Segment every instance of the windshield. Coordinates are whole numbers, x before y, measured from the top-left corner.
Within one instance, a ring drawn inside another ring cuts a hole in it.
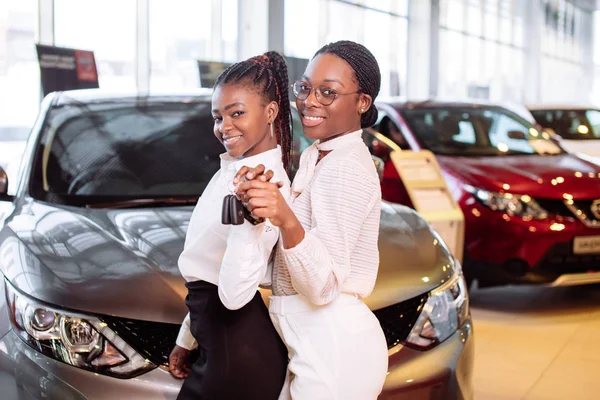
[[[41,144],[38,148],[33,190],[35,197],[71,204],[88,204],[94,201],[99,202],[137,198],[173,197],[177,198],[199,196],[220,166],[220,155],[225,149],[214,136],[209,100],[194,102],[179,102],[119,101],[111,102],[60,106],[52,109],[42,134]]]
[[[403,109],[402,113],[408,124],[418,139],[429,151],[442,155],[479,156],[523,155],[542,154],[559,154],[563,151],[549,139],[548,133],[540,133],[528,122],[515,114],[500,108],[452,108]]]
[[[600,111],[596,110],[541,110],[539,111],[532,111],[532,114],[538,123],[545,128],[550,128],[557,134],[563,138],[569,140],[596,140],[600,139]]]

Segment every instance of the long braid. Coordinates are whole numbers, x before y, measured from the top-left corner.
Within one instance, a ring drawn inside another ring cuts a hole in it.
[[[381,82],[381,75],[379,66],[375,57],[365,46],[351,41],[339,41],[323,46],[315,55],[315,57],[321,54],[332,54],[338,56],[349,64],[353,69],[361,91],[362,92],[371,96],[374,102],[380,90]],[[378,110],[373,104],[361,117],[361,127],[366,128],[375,124],[378,116]]]
[[[276,130],[277,141],[282,149],[282,161],[287,172],[290,173],[292,136],[291,125],[291,111],[288,90],[289,83],[286,64],[284,59],[278,52],[267,52],[267,53],[235,64],[226,69],[217,79],[215,87],[227,84],[246,81],[260,91],[267,101],[277,101],[279,108],[279,112],[274,122]]]
[[[293,136],[292,125],[292,116],[289,98],[289,82],[287,66],[283,57],[279,54],[275,52],[268,52],[267,54],[272,63],[272,69],[274,73],[274,80],[276,84],[276,89],[279,107],[278,122],[278,139],[281,145],[283,154],[283,162],[287,172],[290,173],[289,169],[291,166],[291,157]]]

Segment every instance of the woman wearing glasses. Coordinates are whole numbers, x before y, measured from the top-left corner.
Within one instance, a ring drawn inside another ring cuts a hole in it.
[[[381,77],[377,61],[368,49],[354,42],[343,41],[328,45],[319,50],[307,67],[304,77],[293,85],[305,135],[316,140],[301,156],[299,169],[292,186],[292,197],[290,206],[279,192],[277,184],[258,180],[256,169],[242,168],[234,179],[239,194],[255,217],[268,218],[272,224],[280,228],[280,239],[273,274],[273,293],[269,308],[272,321],[287,346],[290,359],[288,367],[288,381],[281,398],[306,399],[376,399],[383,386],[387,371],[387,349],[385,337],[378,321],[362,300],[371,293],[376,279],[379,261],[377,244],[378,240],[381,194],[378,176],[369,152],[361,137],[362,129],[376,123],[377,111],[372,102],[379,93]]]

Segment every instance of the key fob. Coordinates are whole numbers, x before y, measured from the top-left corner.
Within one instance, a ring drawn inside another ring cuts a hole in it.
[[[244,217],[247,221],[248,221],[253,225],[257,225],[262,223],[266,220],[263,218],[254,218],[251,214],[249,210],[245,207],[243,207]]]
[[[235,197],[236,196],[231,196],[232,198],[230,202],[230,207],[231,225],[242,225],[244,222],[244,208],[242,202]]]
[[[230,214],[231,206],[230,206],[232,195],[226,195],[223,200],[222,211],[222,224],[226,225],[230,225],[231,223],[231,212]]]

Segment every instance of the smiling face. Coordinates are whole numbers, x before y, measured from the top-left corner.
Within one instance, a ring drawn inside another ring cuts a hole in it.
[[[322,141],[361,129],[361,109],[364,113],[370,106],[372,101],[370,96],[359,92],[359,87],[354,71],[351,66],[342,59],[334,55],[325,53],[316,57],[310,62],[302,79],[307,85],[316,88],[321,87],[330,89],[329,94],[333,92],[338,94],[335,99],[330,105],[324,106],[317,100],[315,90],[304,100],[295,100],[301,117],[304,133],[310,139],[318,139]]]
[[[267,103],[263,95],[253,90],[247,85],[241,84],[229,84],[216,87],[213,92],[212,101],[212,113],[214,120],[214,133],[217,138],[224,145],[228,155],[234,158],[240,158],[252,156],[276,148],[277,144],[277,137],[271,137],[270,123],[274,122],[278,112],[278,106],[276,102]]]

